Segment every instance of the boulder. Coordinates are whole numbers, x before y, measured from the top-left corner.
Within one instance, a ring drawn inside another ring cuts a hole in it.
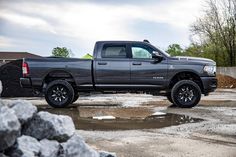
[[[40,141],[41,146],[40,151],[40,157],[57,157],[58,155],[60,146],[58,142],[53,140],[50,140],[44,139]]]
[[[0,151],[2,151],[10,147],[15,143],[16,139],[20,134],[21,127],[20,123],[17,118],[17,117],[12,109],[10,109],[6,106],[1,103],[0,104]]]
[[[41,111],[42,112],[38,112],[27,124],[26,123],[23,130],[23,134],[31,136],[36,138],[37,139],[41,140],[45,138],[52,140],[56,140],[60,142],[64,142],[68,140],[74,133],[75,131],[75,127],[71,117],[67,116],[59,115],[52,114],[47,112]]]
[[[18,101],[13,101],[11,104],[12,108],[15,112],[16,115],[21,124],[23,124],[30,120],[35,115],[37,111],[37,107],[31,104],[30,102],[22,100],[16,100]]]
[[[8,106],[6,107],[11,108],[11,102],[13,101],[9,100],[4,99],[6,100],[4,100],[0,99],[0,106]]]
[[[96,151],[86,144],[82,138],[78,135],[74,134],[67,142],[60,144],[62,145],[62,149],[61,152],[60,157],[99,157],[99,155]]]
[[[114,153],[112,153],[104,151],[100,151],[99,154],[100,157],[116,157],[116,154]]]
[[[12,157],[30,157],[39,156],[40,148],[40,144],[35,138],[28,136],[23,135],[23,136],[17,138],[17,141],[15,145],[7,151],[7,155],[11,156]]]
[[[37,113],[37,108],[30,103],[26,101],[21,100],[13,101],[0,100],[0,157],[67,157],[116,157],[115,153],[111,153],[103,151],[98,152],[85,143],[84,139],[82,137],[75,133],[75,127],[71,117],[67,116],[53,114],[46,112],[42,111]]]
[[[0,107],[7,106],[2,100],[1,98],[0,101]]]

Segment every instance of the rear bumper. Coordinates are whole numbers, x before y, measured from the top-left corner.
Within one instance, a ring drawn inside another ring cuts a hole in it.
[[[202,82],[203,86],[203,94],[207,95],[209,93],[215,91],[215,90],[217,87],[217,81],[216,77],[201,77]]]
[[[21,87],[26,88],[31,88],[32,87],[32,83],[30,78],[20,78],[20,83]]]

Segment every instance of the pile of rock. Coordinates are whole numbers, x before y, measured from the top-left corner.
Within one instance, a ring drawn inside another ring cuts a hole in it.
[[[218,81],[217,83],[217,87],[220,88],[236,88],[236,78],[234,78],[230,76],[219,74],[216,75]]]
[[[37,113],[37,108],[30,103],[26,101],[19,101],[4,102],[0,101],[0,157],[10,156],[11,157],[100,157],[112,157],[116,155],[114,154],[102,151],[98,152],[86,144],[82,137],[78,135],[75,131],[74,124],[72,120],[69,116],[57,115],[42,111]]]

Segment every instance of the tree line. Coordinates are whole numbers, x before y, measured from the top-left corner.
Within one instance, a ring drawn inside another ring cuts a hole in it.
[[[236,66],[236,0],[206,0],[206,6],[203,12],[203,16],[197,19],[195,23],[192,24],[190,30],[192,34],[191,38],[192,40],[190,46],[184,49],[177,44],[173,44],[168,47],[167,51],[172,55],[179,55],[186,56],[184,55],[192,56],[209,58],[215,60],[218,66]]]

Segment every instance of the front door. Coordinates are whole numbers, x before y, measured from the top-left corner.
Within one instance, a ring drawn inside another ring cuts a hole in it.
[[[125,87],[126,85],[130,83],[130,64],[127,52],[127,48],[126,44],[105,44],[102,49],[101,56],[101,58],[97,58],[94,62],[95,66],[95,81],[96,87],[104,89]]]
[[[152,48],[147,45],[133,44],[132,46],[131,44],[132,59],[130,60],[131,62],[131,81],[132,83],[137,85],[137,87],[141,89],[144,88],[148,89],[153,88],[161,88],[165,86],[166,79],[167,75],[167,61],[164,57],[161,62],[155,62],[155,59],[153,58],[153,54],[154,56],[156,52]]]

